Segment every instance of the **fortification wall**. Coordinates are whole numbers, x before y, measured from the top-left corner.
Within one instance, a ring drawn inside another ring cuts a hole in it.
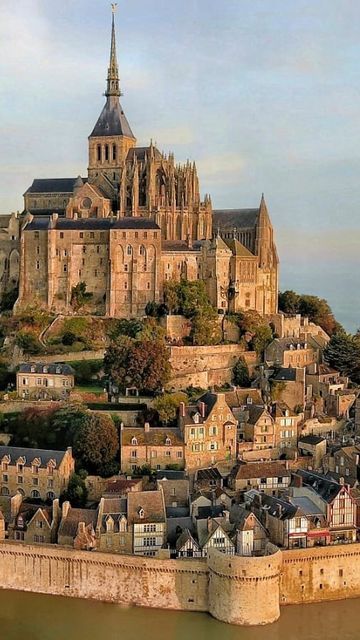
[[[170,361],[172,368],[172,376],[169,386],[178,389],[185,388],[191,385],[206,388],[213,385],[220,385],[231,382],[233,367],[240,357],[244,358],[251,373],[257,364],[257,357],[255,352],[246,352],[241,344],[229,344],[227,345],[222,345],[191,347],[170,347]]]
[[[127,605],[194,611],[208,611],[208,574],[206,562],[201,560],[160,560],[130,556],[120,556],[100,553],[80,552],[53,545],[28,545],[21,543],[1,542],[0,547],[0,586],[5,589],[11,589],[99,600]]]
[[[280,601],[281,605],[315,602],[356,597],[360,597],[360,544],[349,544],[300,550],[282,551],[283,563],[280,582]]]
[[[280,614],[279,581],[282,559],[282,554],[275,546],[269,545],[271,554],[263,557],[251,557],[227,556],[212,548],[208,555],[209,577],[209,612],[216,618],[225,622],[238,625],[263,625],[273,622],[279,618]]]

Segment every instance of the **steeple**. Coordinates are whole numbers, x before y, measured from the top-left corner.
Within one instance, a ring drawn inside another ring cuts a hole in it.
[[[107,83],[107,89],[105,93],[105,97],[114,96],[120,97],[122,95],[120,90],[119,79],[119,74],[116,51],[116,45],[115,22],[115,15],[117,4],[112,3],[112,25],[111,40],[110,61],[108,70]]]

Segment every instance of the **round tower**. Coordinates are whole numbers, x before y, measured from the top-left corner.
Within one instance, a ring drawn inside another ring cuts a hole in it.
[[[213,617],[224,622],[239,625],[263,625],[276,621],[280,615],[280,573],[282,561],[282,554],[280,550],[272,545],[268,545],[268,555],[256,557],[228,556],[212,548],[208,556],[209,578],[209,611]]]

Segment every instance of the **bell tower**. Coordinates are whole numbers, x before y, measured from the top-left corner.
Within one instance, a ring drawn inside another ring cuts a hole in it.
[[[129,150],[136,145],[136,140],[125,115],[119,100],[121,95],[119,73],[116,50],[115,16],[116,4],[112,4],[112,22],[110,59],[107,78],[106,103],[89,138],[89,157],[88,176],[90,182],[94,182],[99,175],[104,174],[115,186],[120,182],[121,170]]]

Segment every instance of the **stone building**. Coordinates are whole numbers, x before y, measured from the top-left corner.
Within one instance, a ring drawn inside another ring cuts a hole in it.
[[[1,467],[0,484],[0,495],[9,497],[19,492],[23,497],[34,498],[40,498],[44,500],[52,500],[60,497],[60,495],[67,487],[69,479],[75,468],[75,463],[70,446],[66,451],[60,451],[0,446],[0,463]]]
[[[185,402],[180,404],[179,425],[184,440],[185,450],[185,464],[187,470],[194,470],[223,461],[235,460],[236,453],[237,422],[230,408],[226,402],[224,393],[206,393],[199,399],[198,404],[185,406]]]
[[[132,317],[142,315],[148,302],[162,300],[164,282],[184,278],[190,280],[202,279],[206,282],[209,296],[214,308],[225,310],[255,309],[262,314],[277,313],[278,261],[272,227],[264,198],[258,208],[232,211],[224,210],[213,212],[210,196],[201,197],[196,163],[177,164],[172,154],[164,155],[152,144],[139,147],[119,100],[121,93],[116,51],[114,18],[113,16],[110,59],[105,96],[106,102],[88,141],[88,176],[75,178],[35,179],[24,195],[23,229],[20,244],[20,284],[17,308],[35,302],[56,312],[71,313],[71,290],[80,282],[85,282],[92,297],[85,311],[120,317]],[[15,266],[16,256],[7,249],[9,264]]]
[[[185,455],[184,450],[185,449],[183,440],[178,430],[174,429],[151,428],[149,424],[145,423],[144,428],[126,428],[121,431],[120,446],[120,450],[121,468],[124,473],[132,473],[138,468],[147,465],[154,470],[166,469],[167,465],[175,465],[181,469],[184,468]]]
[[[24,363],[19,365],[19,370],[16,375],[16,389],[19,396],[24,399],[34,398],[35,399],[64,399],[69,396],[70,392],[74,386],[74,370],[68,365],[60,363],[49,364],[33,363]]]

